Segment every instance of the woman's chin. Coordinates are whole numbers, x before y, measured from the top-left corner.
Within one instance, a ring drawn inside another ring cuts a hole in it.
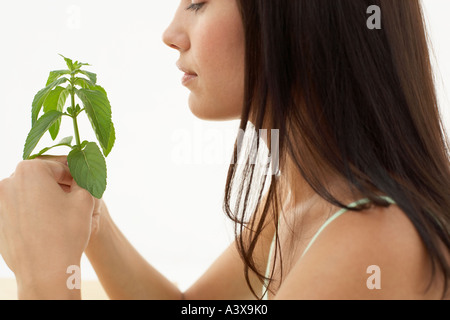
[[[241,114],[232,113],[225,111],[221,112],[221,110],[214,108],[210,106],[201,107],[193,103],[189,103],[190,110],[194,116],[201,120],[208,121],[228,121],[237,120],[241,118]]]

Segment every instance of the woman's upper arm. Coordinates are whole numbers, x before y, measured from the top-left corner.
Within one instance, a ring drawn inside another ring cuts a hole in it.
[[[243,300],[254,299],[245,279],[244,272],[244,264],[240,257],[234,241],[218,258],[210,267],[184,294],[184,298],[188,300]],[[254,278],[252,282],[258,286],[258,281]]]
[[[237,300],[248,300],[256,298],[249,287],[245,278],[245,265],[238,251],[235,240],[217,259],[210,267],[184,294],[184,298],[188,300],[193,299],[193,300],[204,299],[215,300],[213,299],[224,300],[232,299]],[[273,223],[267,223],[265,228],[261,232],[260,237],[254,249],[254,254],[253,258],[258,265],[260,272],[264,272],[266,267],[270,247],[275,230]],[[253,289],[258,295],[262,290],[262,283],[253,271],[249,270],[249,279]],[[260,210],[255,213],[257,220],[260,215]],[[267,198],[265,194],[261,203],[264,204]],[[272,216],[269,208],[268,219]],[[248,232],[247,229],[242,232]]]

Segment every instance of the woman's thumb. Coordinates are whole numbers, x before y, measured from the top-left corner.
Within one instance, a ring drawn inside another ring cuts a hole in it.
[[[90,192],[83,188],[79,186],[75,180],[74,178],[73,180],[70,194],[76,198],[76,201],[82,204],[89,206],[89,210],[92,212],[94,209],[95,201],[94,197],[90,194]]]

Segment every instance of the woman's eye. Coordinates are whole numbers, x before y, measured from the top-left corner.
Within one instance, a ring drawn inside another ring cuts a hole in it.
[[[186,9],[187,10],[191,10],[195,12],[199,11],[203,6],[205,3],[203,2],[201,3],[193,3],[189,5]]]

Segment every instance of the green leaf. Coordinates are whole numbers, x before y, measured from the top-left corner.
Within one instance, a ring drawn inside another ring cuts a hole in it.
[[[91,80],[83,78],[76,78],[74,84],[79,86],[82,88],[87,89],[91,89],[91,90],[95,89],[96,86]]]
[[[83,149],[84,149],[89,142],[90,141],[86,141],[86,140],[82,142],[80,148]]]
[[[56,110],[63,113],[64,106],[68,97],[70,93],[67,89],[58,86],[54,90],[50,92],[46,99],[44,103],[44,112],[46,113],[52,110]],[[49,130],[50,133],[53,140],[55,140],[58,134],[60,129],[61,119],[59,119]]]
[[[108,146],[105,150],[104,148],[104,153],[105,157],[107,157],[111,151],[114,145],[116,137],[115,136],[115,129],[113,124],[111,121],[111,126],[110,139],[108,143]],[[107,98],[107,94],[104,88],[98,85],[97,85],[92,89],[102,92]]]
[[[75,70],[79,69],[83,66],[90,66],[90,64],[86,63],[82,63],[77,61],[76,60],[73,64]]]
[[[70,146],[68,147],[72,147],[71,142],[72,144],[73,137],[71,136],[67,137],[66,137],[61,140],[58,144],[58,146],[65,145]]]
[[[107,172],[105,159],[96,143],[92,142],[87,142],[85,149],[75,148],[69,153],[67,160],[68,160],[69,169],[74,179],[79,186],[90,192],[92,196],[101,199],[106,188],[107,180]]]
[[[107,157],[111,151],[115,143],[115,138],[116,140],[115,133],[115,129],[113,124],[111,121],[111,126],[110,139],[109,139],[107,148],[103,150],[104,152],[105,157]]]
[[[73,137],[71,136],[63,139],[57,144],[51,147],[47,147],[43,149],[37,154],[31,156],[27,158],[30,159],[34,159],[42,155],[46,152],[56,147],[63,146],[67,146],[71,148],[72,148],[71,141],[72,143]]]
[[[112,123],[111,116],[111,108],[110,103],[106,95],[102,91],[85,89],[75,90],[77,95],[83,103],[86,112],[100,144],[105,154],[108,154],[110,150],[108,150],[111,144],[110,139]]]
[[[69,80],[66,78],[60,78],[38,92],[35,96],[32,103],[32,125],[33,127],[37,119],[42,108],[44,102],[47,98],[47,97],[53,89],[54,88],[64,83]]]
[[[81,110],[81,108],[78,103],[75,108],[75,112],[74,110],[75,114],[78,114]]]
[[[66,90],[62,91],[59,97],[58,101],[57,110],[61,111],[61,113],[63,109],[67,99],[70,94],[70,91],[68,89],[64,89]]]
[[[52,110],[45,114],[40,118],[36,122],[33,126],[28,135],[25,143],[23,155],[23,159],[26,160],[30,155],[46,131],[59,119],[60,119],[63,114],[61,112]]]
[[[68,67],[71,72],[74,71],[74,65],[72,60],[63,56],[64,55],[58,54],[62,57],[63,57]]]
[[[57,70],[55,71],[51,71],[48,79],[46,85],[47,86],[55,81],[59,78],[64,75],[66,75],[70,74],[70,70]]]
[[[58,103],[59,97],[62,91],[66,89],[62,88],[64,87],[58,86],[51,91],[50,91],[45,100],[43,104],[43,109],[44,113],[45,113],[52,110],[57,110]]]
[[[88,77],[91,82],[95,85],[97,81],[97,75],[94,73],[83,70],[81,70],[78,72]]]
[[[95,90],[99,91],[103,93],[104,93],[105,96],[107,96],[107,94],[106,90],[102,87],[98,85],[97,85],[92,89]]]

